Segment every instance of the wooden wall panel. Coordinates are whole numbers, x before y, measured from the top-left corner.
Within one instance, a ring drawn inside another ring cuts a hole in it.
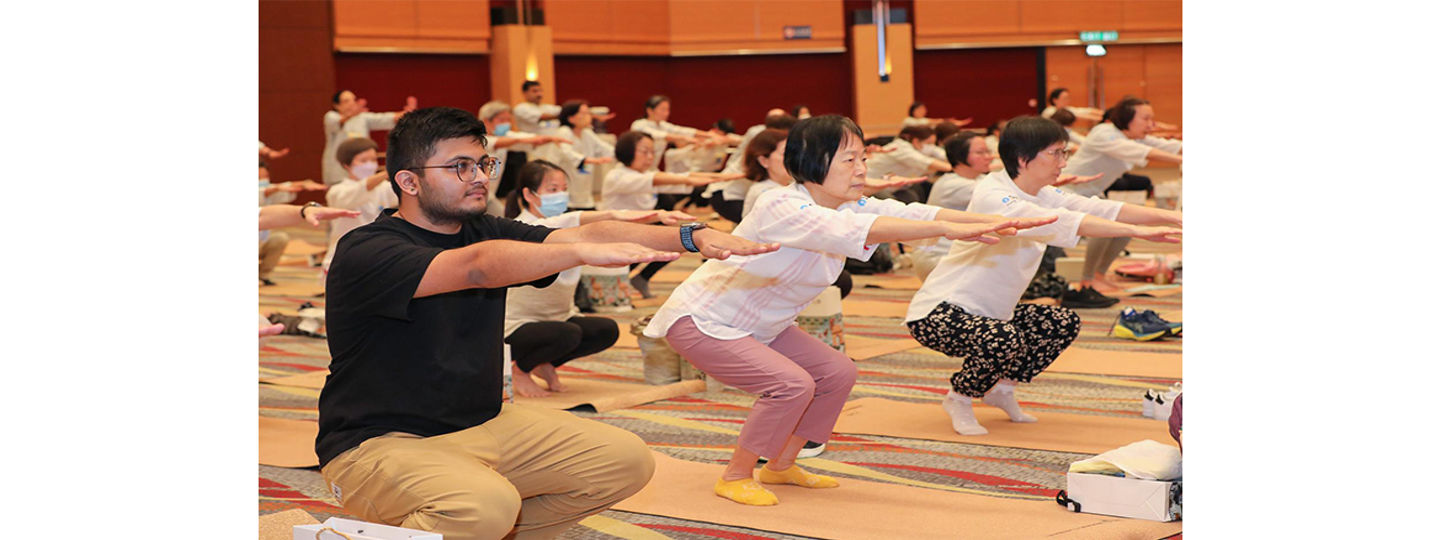
[[[1180,39],[1181,33],[1181,0],[914,0],[916,46],[923,49],[942,48],[964,48],[1078,44],[1078,32],[1090,30],[1120,30],[1120,43],[1132,40]]]
[[[1082,47],[1046,47],[1046,93],[1057,88],[1066,88],[1071,91],[1073,106],[1105,108],[1102,104],[1090,102],[1086,89],[1092,58],[1085,55]]]
[[[829,0],[553,0],[546,2],[546,21],[555,31],[555,47],[558,54],[675,55],[733,54],[739,51],[769,51],[831,49],[843,48],[843,14],[840,3]],[[782,31],[785,25],[811,25],[812,39],[784,41]]]
[[[387,51],[410,52],[482,53],[488,52],[490,33],[488,2],[452,0],[334,0],[334,49],[342,51]]]
[[[328,4],[323,2],[283,2],[265,1],[259,3],[258,106],[259,138],[274,148],[290,148],[290,154],[268,164],[273,178],[277,180],[320,179],[320,162],[325,140],[321,118],[330,108],[330,98],[334,91],[334,66],[331,50],[331,16]],[[323,192],[301,192],[301,202],[323,198]]]
[[[1120,31],[1172,30],[1179,32],[1182,28],[1182,0],[1147,0],[1141,1],[1131,0],[1123,3],[1123,24],[1119,27]]]
[[[1126,95],[1133,95],[1144,98],[1145,46],[1109,46],[1107,55],[1101,59],[1102,73],[1104,81],[1101,102],[1108,106],[1120,100]]]
[[[451,106],[474,112],[490,98],[489,55],[357,53],[334,53],[334,76],[330,90],[346,89],[367,100],[370,110],[376,112],[400,111],[407,96],[416,96],[420,107]],[[321,116],[329,109],[327,93],[327,106],[312,113],[314,128],[322,143]],[[384,151],[388,132],[381,131],[370,134]]]
[[[1145,45],[1145,97],[1152,102],[1157,118],[1168,123],[1179,125],[1183,123],[1182,92],[1183,85],[1182,68],[1182,45],[1176,44]]]
[[[915,75],[910,24],[892,24],[887,27],[886,46],[890,60],[891,74],[888,82],[880,82],[878,74],[878,51],[876,45],[876,27],[872,25],[856,25],[851,28],[851,49],[854,120],[865,131],[867,136],[892,135],[899,133],[901,122],[906,116],[908,106],[915,98]]]

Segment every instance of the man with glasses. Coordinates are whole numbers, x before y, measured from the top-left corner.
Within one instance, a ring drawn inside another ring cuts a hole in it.
[[[386,166],[400,205],[340,239],[327,281],[327,329],[332,364],[319,400],[320,424],[316,447],[325,479],[344,508],[361,519],[442,533],[446,539],[499,538],[514,531],[517,538],[550,537],[640,490],[653,472],[653,461],[643,441],[627,431],[566,413],[503,402],[502,334],[506,286],[550,284],[557,272],[578,265],[616,266],[677,258],[681,249],[717,258],[774,251],[778,245],[761,245],[699,226],[672,228],[607,221],[556,230],[485,215],[493,158],[485,153],[485,128],[474,115],[455,108],[427,108],[404,115],[389,135]]]

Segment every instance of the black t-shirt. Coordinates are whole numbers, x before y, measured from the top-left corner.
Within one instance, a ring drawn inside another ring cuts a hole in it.
[[[495,417],[500,412],[503,390],[503,329],[506,289],[468,289],[420,298],[412,298],[429,264],[440,252],[487,240],[504,239],[541,243],[554,230],[487,215],[463,224],[460,233],[449,235],[428,231],[392,216],[394,210],[385,210],[374,222],[350,231],[339,241],[327,278],[327,334],[332,363],[319,399],[319,431],[315,446],[321,465],[370,438],[395,431],[430,437],[473,427]],[[546,286],[555,279],[551,276],[522,285]]]

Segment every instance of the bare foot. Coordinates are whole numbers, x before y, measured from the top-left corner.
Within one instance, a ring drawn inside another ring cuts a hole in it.
[[[567,390],[564,384],[560,382],[558,375],[553,365],[547,364],[543,364],[536,367],[532,372],[541,377],[547,384],[550,391],[555,392],[564,392]]]
[[[529,374],[524,372],[517,366],[512,365],[512,380],[513,388],[517,396],[526,397],[546,397],[551,394],[539,386]]]

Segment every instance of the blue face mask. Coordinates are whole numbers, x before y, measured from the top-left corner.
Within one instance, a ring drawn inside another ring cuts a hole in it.
[[[502,123],[495,126],[494,135],[499,136],[504,136],[510,131],[511,125],[508,123]]]
[[[569,200],[568,192],[554,192],[540,195],[541,204],[539,209],[542,217],[552,217],[557,216],[565,212],[567,208]]]

